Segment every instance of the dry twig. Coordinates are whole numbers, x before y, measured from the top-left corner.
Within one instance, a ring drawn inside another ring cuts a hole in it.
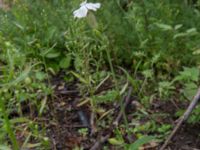
[[[197,104],[200,99],[200,88],[199,88],[197,93],[194,97],[190,104],[185,112],[179,119],[177,124],[169,136],[164,143],[160,149],[160,150],[164,150],[168,144],[170,140],[171,140],[178,130],[184,121],[186,121]]]

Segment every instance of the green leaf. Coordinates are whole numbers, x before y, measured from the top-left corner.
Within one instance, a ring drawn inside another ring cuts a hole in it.
[[[156,23],[156,26],[165,31],[170,30],[174,29],[172,27],[172,26],[165,24],[160,23]]]
[[[83,83],[85,84],[89,84],[89,82],[80,75],[72,71],[70,72]]]
[[[65,69],[69,68],[71,61],[71,55],[67,55],[66,57],[61,59],[59,63],[59,66],[64,69]]]
[[[54,47],[58,44],[56,43],[51,47],[43,50],[40,55],[43,57],[45,57],[47,54],[52,53],[56,53],[56,50],[55,52]]]
[[[189,29],[185,32],[189,34],[194,34],[198,33],[196,28],[192,28],[190,29]]]
[[[10,120],[12,124],[19,123],[23,123],[30,122],[30,120],[29,119],[24,117],[19,117],[21,118],[15,118]]]
[[[187,32],[178,33],[173,36],[174,39],[181,37],[186,37],[196,35],[198,33],[196,28],[192,28],[187,30],[185,31]]]
[[[46,74],[43,72],[36,72],[36,79],[41,80],[39,81],[43,81],[46,77]]]
[[[124,142],[115,138],[109,138],[108,141],[110,144],[115,145],[120,145],[124,144]]]
[[[11,148],[5,145],[0,145],[0,150],[11,150]]]
[[[198,49],[197,49],[191,54],[195,55],[199,55],[200,53],[200,48]]]
[[[74,65],[77,71],[81,70],[83,67],[83,60],[80,56],[76,56],[75,58]]]
[[[186,83],[185,86],[183,93],[187,98],[188,99],[190,99],[191,100],[193,96],[194,96],[198,89],[198,86],[194,83],[190,82],[192,83]]]
[[[155,139],[155,137],[153,136],[145,136],[137,140],[133,143],[131,144],[128,150],[138,150],[142,145],[146,144]]]
[[[184,70],[180,72],[178,76],[173,80],[173,82],[178,81],[189,81],[187,82],[193,81],[197,82],[199,79],[200,72],[198,68],[194,67],[190,68],[188,67],[184,67]]]
[[[178,24],[176,25],[175,25],[174,29],[176,30],[180,29],[183,25],[182,24]]]
[[[39,112],[39,116],[41,116],[43,112],[47,102],[47,97],[45,96],[41,102],[41,104]]]
[[[45,55],[46,58],[50,58],[50,59],[59,57],[60,56],[60,52],[53,51]]]
[[[190,68],[186,67],[184,67],[184,71],[179,74],[185,77],[185,79],[193,81],[198,81],[199,77],[199,69],[194,67]]]
[[[136,91],[138,89],[136,80],[129,74],[129,72],[124,69],[125,68],[119,67],[124,73],[127,77],[127,79],[134,88]]]
[[[152,78],[153,76],[153,71],[149,69],[147,70],[142,71],[142,74],[147,78]]]
[[[20,29],[20,30],[24,31],[25,28],[20,24],[18,22],[14,22],[12,23]]]
[[[120,94],[116,91],[114,90],[110,90],[108,91],[104,94],[92,97],[97,101],[95,102],[100,103],[107,102],[111,102],[115,100],[116,100],[119,95]]]
[[[54,36],[57,31],[57,30],[56,26],[51,26],[53,27],[49,27],[47,31],[46,38],[45,38],[47,42],[52,39],[53,39]]]
[[[178,33],[174,35],[173,38],[174,39],[181,37],[183,37],[187,36],[187,33]]]

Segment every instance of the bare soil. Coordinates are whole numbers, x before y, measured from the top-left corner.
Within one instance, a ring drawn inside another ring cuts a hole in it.
[[[45,117],[49,119],[46,123],[48,134],[52,144],[52,150],[71,150],[77,146],[81,146],[86,150],[91,148],[94,144],[94,143],[100,139],[100,136],[105,135],[110,131],[112,135],[112,131],[106,127],[102,128],[92,135],[90,133],[86,135],[80,134],[79,129],[84,128],[88,128],[88,131],[90,131],[90,122],[89,124],[91,113],[90,109],[88,105],[84,105],[78,109],[74,104],[81,98],[77,89],[76,83],[70,83],[63,85],[64,81],[59,79],[56,79],[53,84],[55,85],[55,97],[49,102],[48,107],[49,105],[49,110]],[[193,125],[185,123],[181,128],[175,136],[167,148],[167,150],[196,150],[200,149],[200,139],[199,135],[200,131],[200,124]],[[174,117],[175,112],[178,110],[177,106],[173,103],[156,100],[153,104],[151,109],[151,113],[167,113],[171,115],[166,118],[156,118],[158,122],[162,123],[169,123],[174,126],[176,122],[175,122],[178,118]],[[126,112],[127,118],[130,118],[135,108],[128,109],[130,110]],[[153,150],[159,149],[162,143],[157,146],[152,148],[146,148],[146,150]],[[188,103],[178,104],[178,108],[186,108],[187,104]],[[113,104],[109,104],[104,106],[107,108],[117,107]],[[106,142],[102,145],[107,145],[111,149],[118,149],[112,146]],[[132,140],[135,141],[135,137],[133,134]],[[126,140],[127,135],[123,135]],[[113,119],[116,117],[113,113]],[[134,101],[135,99],[133,96],[132,100]],[[58,89],[62,86],[61,90]],[[101,147],[98,148],[101,149]]]

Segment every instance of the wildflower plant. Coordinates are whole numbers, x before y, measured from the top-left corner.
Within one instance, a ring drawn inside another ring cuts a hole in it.
[[[85,1],[80,4],[80,8],[78,9],[73,12],[74,18],[80,18],[78,19],[86,17],[87,17],[87,23],[88,23],[89,26],[94,30],[99,33],[101,37],[103,43],[105,43],[105,40],[108,41],[108,40],[105,34],[101,34],[102,33],[98,32],[98,24],[96,20],[96,18],[91,12],[89,17],[88,15],[88,18],[87,15],[88,11],[91,10],[95,11],[101,7],[101,3],[88,3],[87,0]],[[109,64],[113,77],[115,81],[115,83],[117,83],[115,75],[113,66],[112,61],[111,55],[109,50],[107,46],[109,45],[109,42],[106,42],[106,43],[105,47],[106,46],[105,50],[108,62],[109,62]],[[117,89],[117,86],[116,87]]]
[[[76,10],[73,12],[74,18],[83,18],[87,16],[89,10],[91,10],[95,11],[101,7],[101,4],[99,3],[87,3],[87,0],[85,1],[80,4],[80,8]]]
[[[92,13],[87,14],[89,10],[95,11],[101,7],[101,4],[99,3],[87,3],[87,0],[80,4],[80,6],[81,7],[73,12],[74,18],[79,18],[77,19],[86,18],[86,21],[91,30],[93,35],[96,36],[97,34],[99,39],[97,43],[104,47],[99,53],[105,53],[106,55],[113,78],[115,85],[116,90],[115,90],[117,94],[116,98],[118,99],[120,94],[117,84],[117,81],[112,61],[111,52],[109,48],[109,42],[107,37],[105,33],[102,33],[99,29],[98,23],[94,14]],[[92,83],[93,81],[90,76],[92,76],[89,74],[85,74],[84,78],[89,80],[88,81],[87,83],[89,83],[87,86],[91,97],[90,102],[91,108],[93,112],[96,112],[96,100],[94,94],[94,88],[92,87]],[[85,71],[83,72],[89,72],[90,65],[88,62],[86,67],[85,65]],[[86,58],[84,59],[87,60],[88,60],[87,51],[87,50],[83,52]],[[99,61],[101,60],[96,60]],[[80,78],[79,79],[80,81]]]

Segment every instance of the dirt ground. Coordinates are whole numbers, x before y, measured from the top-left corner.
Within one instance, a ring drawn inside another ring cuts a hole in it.
[[[168,147],[172,150],[196,150],[200,149],[200,135],[199,137],[200,129],[200,124],[195,125],[193,126],[186,124],[179,130],[179,131],[175,136],[171,142],[171,145]]]
[[[56,95],[57,98],[50,102],[49,103],[49,109],[53,111],[48,111],[48,116],[49,120],[47,123],[48,135],[52,142],[52,150],[67,150],[73,149],[76,145],[82,147],[86,150],[91,148],[95,142],[99,140],[100,135],[106,135],[106,132],[113,132],[106,129],[99,130],[96,134],[92,135],[87,135],[83,136],[77,131],[81,128],[88,128],[87,122],[90,117],[90,113],[89,109],[86,105],[80,108],[74,108],[74,102],[79,101],[80,97],[76,87],[74,83],[72,83],[67,85],[63,86],[62,90],[55,90]],[[175,136],[169,145],[165,150],[196,150],[200,149],[200,139],[199,135],[200,131],[200,124],[193,125],[189,124],[184,124]],[[152,107],[152,111],[159,112],[165,112],[171,114],[176,113],[176,107],[171,103],[156,102],[156,107],[154,106]],[[166,121],[174,125],[177,118],[168,118]],[[84,117],[88,119],[85,124],[81,118],[81,114],[86,116]],[[162,143],[154,148],[146,149],[147,150],[153,150],[159,149]],[[115,147],[111,146],[106,142],[102,145],[108,145],[109,149],[116,149]],[[60,85],[61,81],[55,81],[57,87],[61,86]],[[188,105],[183,103],[182,107],[186,107]],[[116,107],[114,106],[104,106],[107,107]],[[101,149],[101,147],[98,148]]]

